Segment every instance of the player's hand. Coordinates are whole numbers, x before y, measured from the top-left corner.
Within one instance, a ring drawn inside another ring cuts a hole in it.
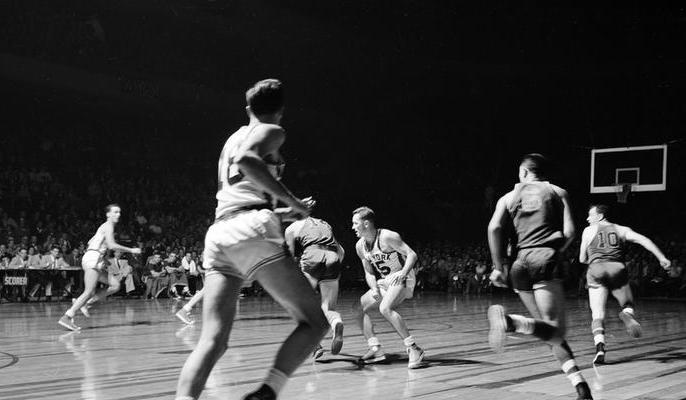
[[[372,298],[376,301],[380,301],[382,296],[378,287],[376,287],[371,289],[372,291]]]
[[[507,282],[507,275],[505,272],[498,270],[494,268],[490,275],[490,280],[494,286],[502,288],[506,288],[508,287]]]
[[[305,218],[311,214],[312,210],[316,204],[316,201],[311,197],[308,197],[298,200],[293,204],[291,206],[292,211],[295,215],[299,217],[298,219]]]
[[[665,258],[659,260],[661,266],[666,270],[670,269],[671,265],[671,261]]]
[[[137,255],[142,253],[140,252],[142,252],[140,248],[132,248],[131,251],[131,253]]]
[[[403,274],[402,271],[397,271],[386,278],[389,282],[390,280],[390,285],[402,285],[405,281],[407,276]]]

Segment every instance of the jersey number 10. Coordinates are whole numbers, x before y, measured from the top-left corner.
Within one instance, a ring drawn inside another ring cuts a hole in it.
[[[597,234],[598,238],[598,248],[605,248],[609,246],[613,248],[618,247],[619,243],[619,238],[616,232],[612,232],[607,233],[603,232],[600,232]]]

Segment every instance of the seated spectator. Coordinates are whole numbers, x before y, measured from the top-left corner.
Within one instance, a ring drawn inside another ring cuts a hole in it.
[[[197,290],[199,290],[203,287],[202,277],[195,261],[192,257],[192,252],[187,251],[184,257],[181,262],[181,264],[186,274],[188,282],[188,288],[191,294],[195,294]]]
[[[177,258],[176,253],[171,252],[165,262],[165,269],[171,278],[170,285],[170,295],[171,295],[178,299],[180,298],[179,289],[184,296],[191,296],[188,286],[188,282],[185,271],[183,267]]]
[[[161,256],[159,252],[155,252],[148,260],[147,267],[150,272],[150,277],[145,281],[146,287],[145,298],[157,298],[163,293],[169,289],[170,282],[170,278],[165,269],[162,262]]]
[[[9,265],[9,269],[25,270],[28,266],[28,252],[26,248],[23,248],[18,251],[16,255],[11,261]],[[18,297],[22,297],[23,301],[28,301],[26,294],[26,286],[12,286],[15,301]]]
[[[123,288],[124,287],[127,297],[137,289],[134,283],[133,272],[132,268],[129,264],[127,259],[122,257],[121,251],[114,251],[113,256],[109,261],[108,271],[109,275],[120,282],[124,282]]]
[[[475,294],[480,295],[480,294],[488,292],[491,286],[489,277],[486,273],[487,269],[486,265],[482,264],[477,266],[473,275],[468,279],[465,290],[465,294]]]

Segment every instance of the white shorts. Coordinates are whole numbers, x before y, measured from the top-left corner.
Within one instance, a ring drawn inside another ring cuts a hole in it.
[[[217,273],[234,276],[244,279],[251,279],[257,270],[274,262],[290,257],[285,245],[280,219],[270,209],[247,211],[226,219],[216,221],[207,231],[203,256],[204,265],[207,270],[206,275]]]
[[[89,269],[95,269],[99,271],[107,271],[104,255],[100,252],[95,250],[87,250],[83,255],[81,264],[84,270]]]
[[[404,283],[405,290],[404,291],[405,299],[410,299],[413,297],[413,293],[416,283],[415,275],[412,272],[407,278]],[[377,286],[378,286],[382,296],[386,296],[386,294],[390,286],[390,280],[387,281],[386,278],[377,280]]]

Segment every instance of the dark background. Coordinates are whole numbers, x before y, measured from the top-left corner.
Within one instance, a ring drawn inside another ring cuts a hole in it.
[[[119,181],[141,176],[174,184],[175,177],[193,180],[208,202],[196,205],[213,214],[217,156],[226,137],[246,121],[243,92],[255,81],[272,76],[285,81],[288,107],[283,124],[288,133],[286,182],[298,195],[314,195],[319,201],[317,214],[331,222],[347,246],[354,240],[349,228],[351,209],[364,204],[375,209],[386,226],[401,232],[410,242],[443,239],[483,241],[493,199],[487,194],[491,187],[496,199],[516,183],[519,158],[527,152],[542,152],[555,161],[554,181],[570,191],[578,223],[582,225],[587,204],[598,200],[615,205],[615,195],[589,195],[590,148],[669,143],[668,191],[664,193],[637,193],[625,205],[616,205],[616,221],[647,232],[683,233],[685,188],[683,136],[686,125],[686,13],[683,8],[628,2],[579,9],[561,3],[369,1],[91,1],[0,1],[0,131],[4,150],[0,165],[39,165],[69,175],[86,186],[92,177],[82,172],[106,167]]]

